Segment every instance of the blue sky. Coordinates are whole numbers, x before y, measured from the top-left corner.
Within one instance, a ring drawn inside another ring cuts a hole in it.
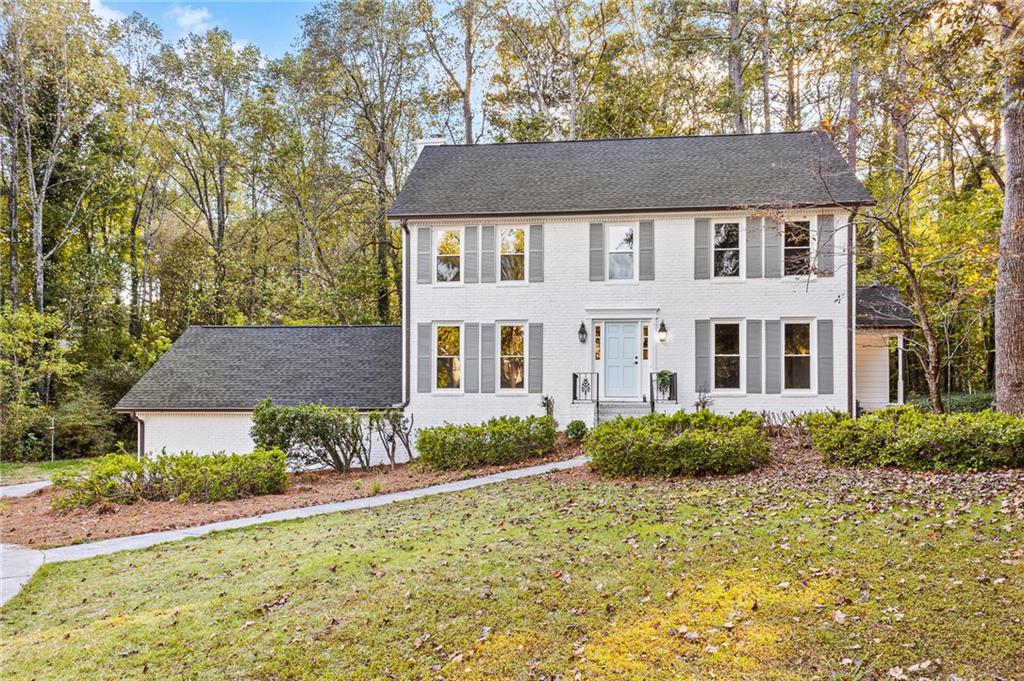
[[[256,46],[267,56],[275,58],[290,50],[300,33],[300,18],[316,6],[316,2],[301,0],[200,0],[185,2],[173,2],[146,0],[91,0],[93,11],[103,19],[119,18],[137,11],[160,26],[163,31],[165,40],[175,41],[190,32],[203,32],[215,26],[229,31],[236,41],[249,43]]]

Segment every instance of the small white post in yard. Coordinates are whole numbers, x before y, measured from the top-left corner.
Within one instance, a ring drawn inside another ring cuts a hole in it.
[[[898,404],[904,404],[904,371],[903,367],[904,357],[904,336],[901,332],[897,337],[898,372],[897,389],[898,387]]]
[[[55,460],[55,450],[54,446],[55,436],[55,418],[51,416],[50,432],[50,436],[51,462]]]

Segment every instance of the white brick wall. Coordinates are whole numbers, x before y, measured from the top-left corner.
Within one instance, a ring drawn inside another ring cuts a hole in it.
[[[732,412],[743,410],[800,411],[846,408],[846,213],[836,213],[835,277],[697,281],[693,276],[694,218],[744,217],[742,212],[645,216],[640,215],[533,218],[526,220],[480,220],[409,223],[411,254],[416,254],[417,227],[472,224],[545,224],[545,282],[522,285],[472,283],[459,285],[416,284],[416,271],[411,273],[408,295],[411,306],[410,411],[418,428],[445,422],[477,422],[498,414],[542,414],[539,394],[427,394],[417,392],[416,323],[439,321],[491,323],[502,320],[544,323],[544,394],[554,397],[556,419],[563,425],[573,418],[592,420],[593,406],[571,404],[571,372],[592,370],[591,333],[585,346],[576,336],[581,321],[590,326],[596,317],[586,311],[601,308],[658,308],[651,334],[651,371],[668,369],[679,374],[679,408],[692,409],[695,398],[693,320],[718,318],[757,319],[801,318],[833,320],[834,394],[767,394],[713,395],[715,411]],[[642,219],[655,219],[656,280],[626,283],[589,281],[589,222],[636,222]],[[670,330],[666,344],[658,343],[656,329],[662,319]],[[814,218],[815,212],[793,213],[792,218]],[[645,393],[648,380],[646,370],[640,380]]]

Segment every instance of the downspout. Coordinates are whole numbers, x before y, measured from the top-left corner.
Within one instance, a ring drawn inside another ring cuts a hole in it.
[[[855,416],[855,398],[854,385],[855,369],[854,365],[855,357],[855,267],[854,249],[855,245],[855,222],[857,214],[856,207],[851,212],[848,222],[846,258],[847,282],[847,382],[847,410],[850,416]]]
[[[404,235],[404,246],[403,307],[402,311],[403,321],[402,328],[404,352],[403,403],[394,406],[399,409],[403,409],[408,406],[411,398],[411,355],[410,326],[411,312],[410,308],[411,294],[410,284],[411,280],[411,261],[410,232],[408,226],[408,220],[403,218],[400,222]]]
[[[137,460],[141,461],[141,459],[145,451],[145,422],[137,417],[136,412],[130,412],[130,417],[137,425]]]

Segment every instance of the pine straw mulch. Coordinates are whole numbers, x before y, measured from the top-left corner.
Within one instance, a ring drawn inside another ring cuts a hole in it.
[[[553,453],[511,465],[482,467],[466,471],[437,472],[415,463],[399,464],[393,472],[386,466],[377,466],[366,472],[360,470],[341,475],[331,471],[289,474],[289,487],[285,493],[209,503],[192,503],[144,501],[124,506],[106,503],[59,513],[51,511],[50,504],[55,488],[47,487],[28,496],[0,499],[0,542],[39,548],[60,546],[173,529],[179,529],[288,509],[374,496],[374,484],[379,483],[378,495],[402,491],[572,458],[580,453],[577,446],[561,437]]]

